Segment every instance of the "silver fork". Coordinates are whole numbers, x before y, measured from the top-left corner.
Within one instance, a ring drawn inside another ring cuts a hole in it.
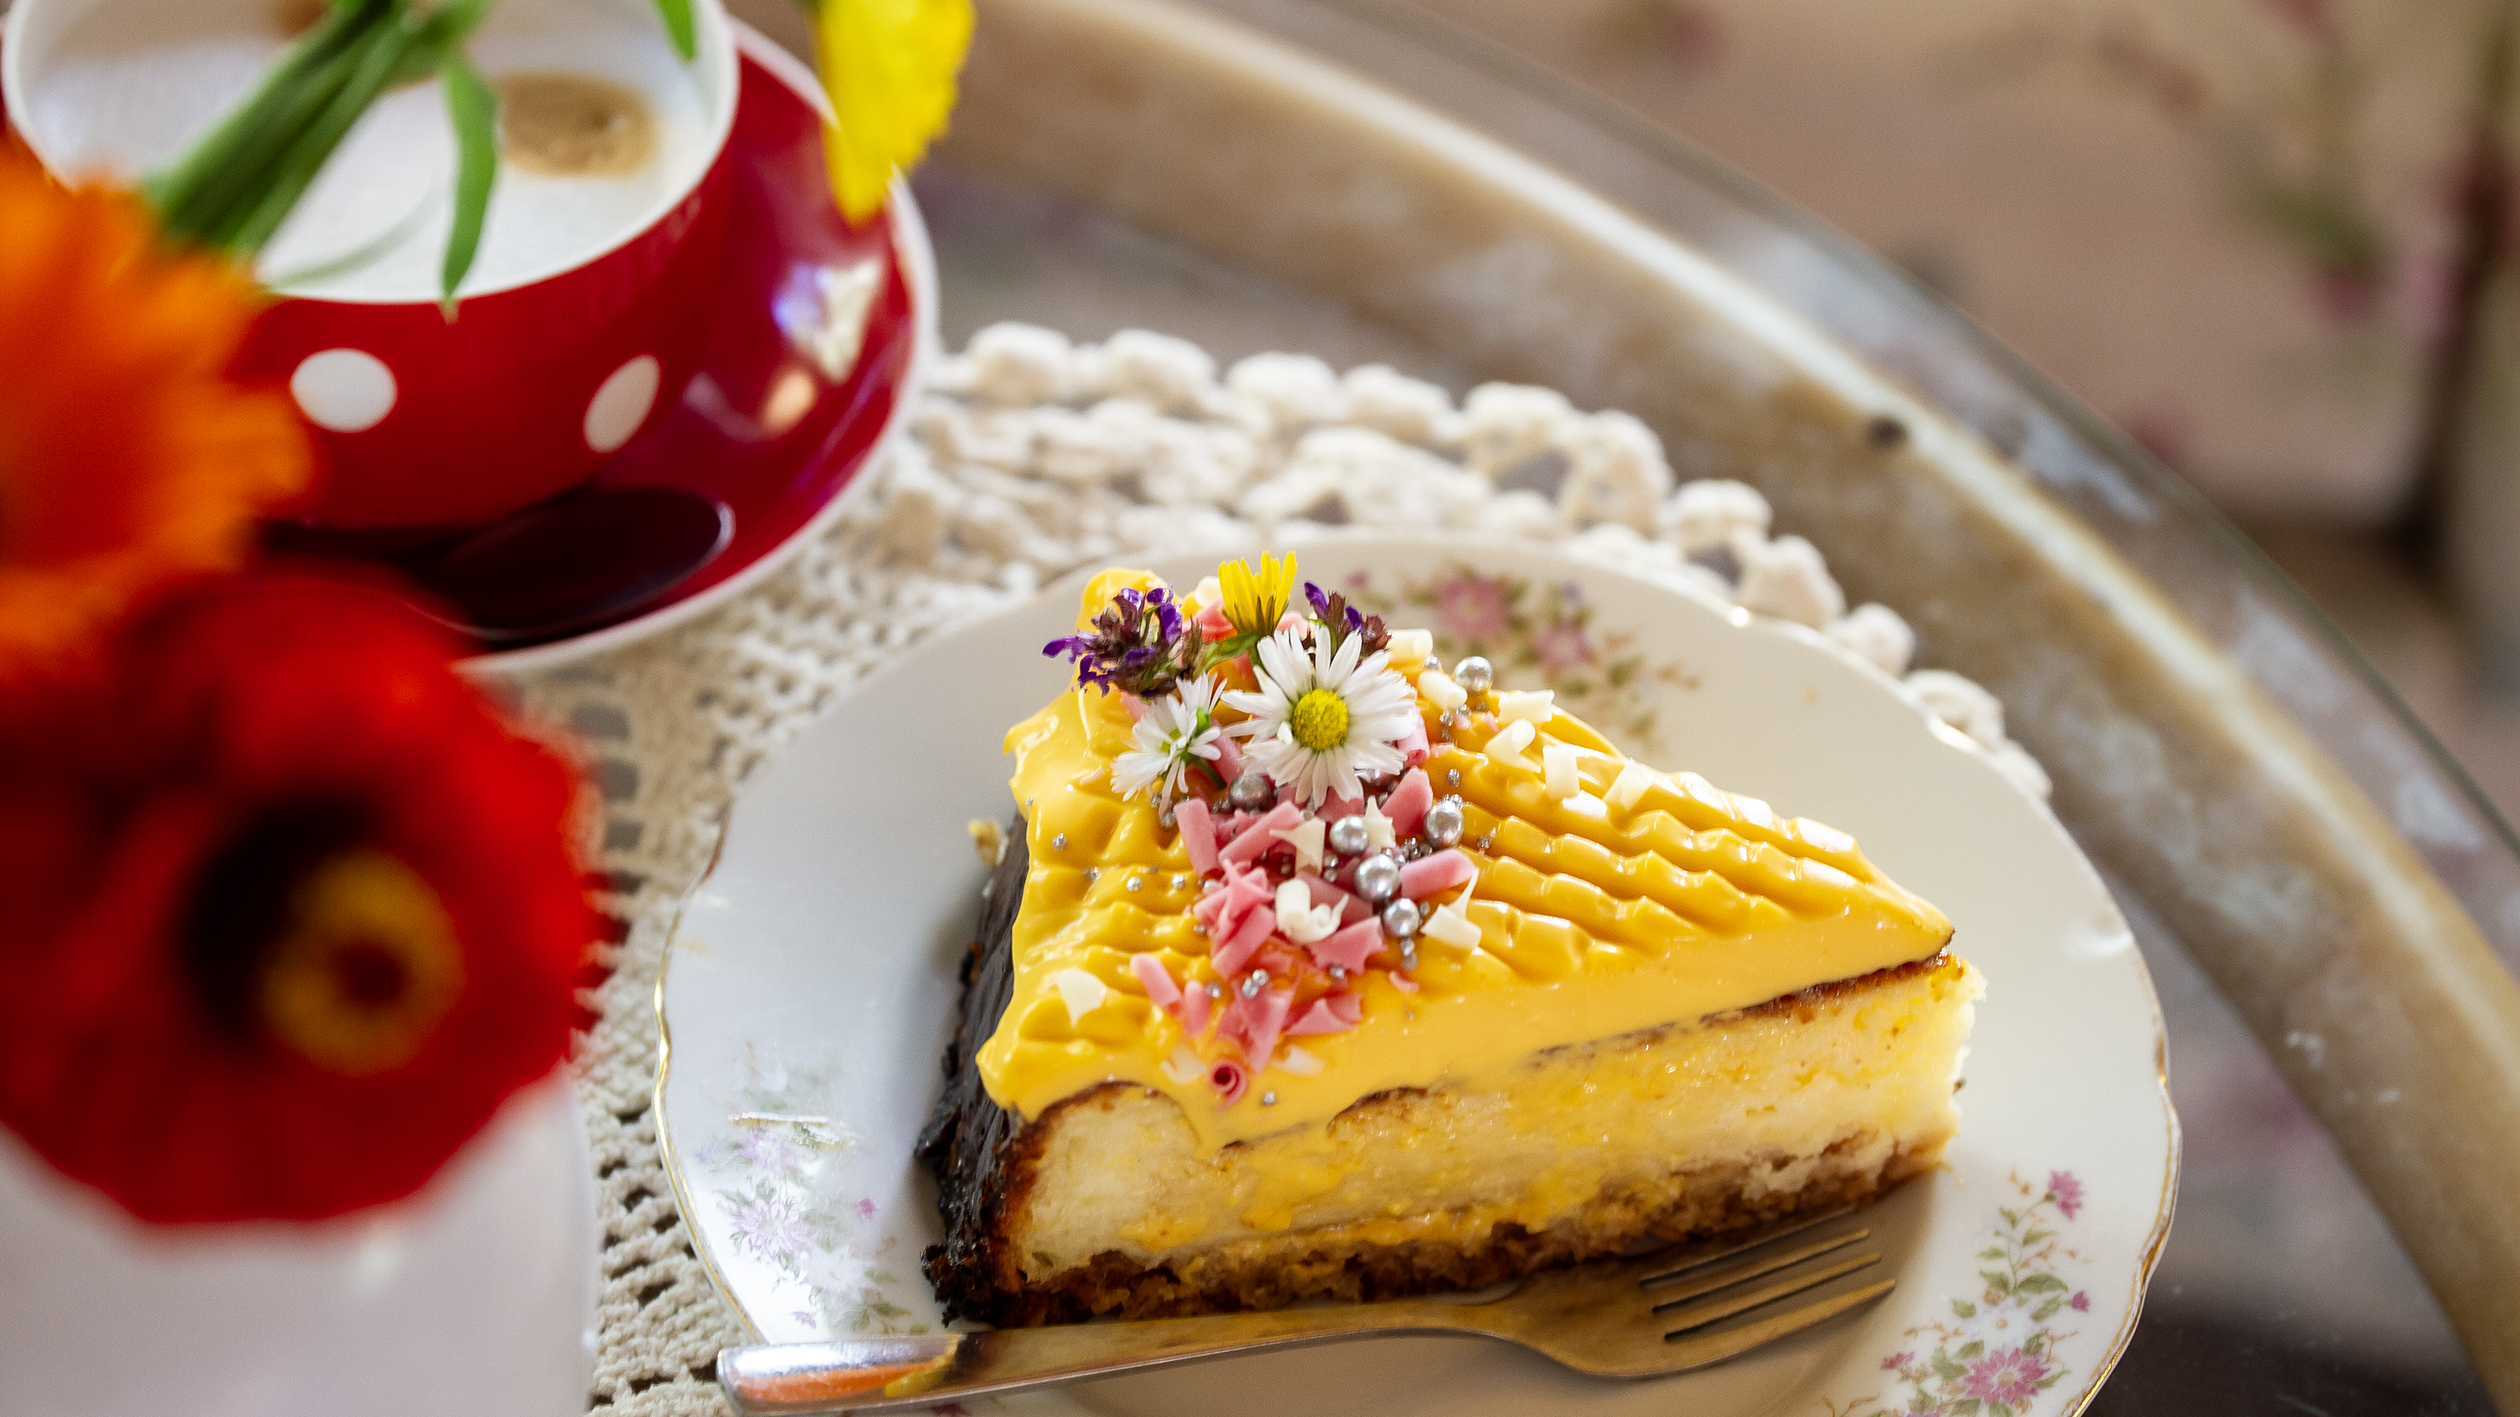
[[[1639,1379],[1705,1366],[1788,1336],[1888,1294],[1896,1280],[1884,1278],[1724,1328],[1711,1327],[1874,1265],[1878,1251],[1841,1254],[1870,1235],[1863,1227],[1782,1246],[1774,1243],[1847,1213],[1842,1209],[1639,1257],[1604,1260],[1528,1276],[1505,1296],[1481,1304],[1424,1299],[1131,1322],[1092,1323],[921,1336],[727,1348],[717,1358],[719,1382],[739,1414],[792,1414],[889,1411],[1216,1358],[1383,1334],[1470,1334],[1513,1341],[1580,1373]]]

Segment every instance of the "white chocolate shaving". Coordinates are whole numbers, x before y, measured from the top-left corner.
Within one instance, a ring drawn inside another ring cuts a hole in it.
[[[1655,774],[1633,760],[1625,762],[1607,794],[1607,803],[1622,810],[1632,810],[1655,781]]]
[[[1186,1043],[1177,1043],[1166,1060],[1160,1065],[1160,1069],[1169,1080],[1180,1086],[1187,1086],[1199,1080],[1206,1072],[1205,1064]]]
[[[1060,995],[1074,1025],[1103,1004],[1111,991],[1100,978],[1083,969],[1071,967],[1062,970],[1052,977],[1051,983]]]
[[[1520,760],[1524,751],[1537,737],[1537,729],[1528,719],[1513,721],[1490,740],[1487,751],[1491,757],[1502,755]]]
[[[1553,690],[1532,691],[1510,691],[1497,694],[1497,716],[1507,722],[1527,721],[1542,724],[1555,715]]]
[[[1326,938],[1338,928],[1339,910],[1331,904],[1313,905],[1309,889],[1303,881],[1291,879],[1280,884],[1275,897],[1275,911],[1279,931],[1295,944],[1310,944]]]
[[[1415,683],[1419,694],[1441,712],[1449,713],[1464,706],[1468,699],[1467,691],[1441,670],[1429,668],[1421,673]]]
[[[1433,654],[1433,637],[1431,631],[1423,629],[1390,630],[1387,643],[1388,662],[1396,667],[1423,662]]]
[[[1326,831],[1326,823],[1317,818],[1307,818],[1293,829],[1274,831],[1270,835],[1291,845],[1295,850],[1297,870],[1302,871],[1318,871],[1323,863]]]
[[[1465,949],[1476,948],[1481,942],[1482,936],[1478,926],[1469,919],[1460,901],[1439,906],[1420,926],[1420,934],[1443,943]]]
[[[1576,750],[1572,746],[1560,743],[1549,743],[1542,748],[1544,790],[1549,797],[1562,800],[1581,794],[1583,787]]]
[[[1325,1069],[1322,1060],[1298,1045],[1289,1044],[1282,1057],[1276,1061],[1275,1066],[1292,1075],[1307,1077],[1317,1075]]]

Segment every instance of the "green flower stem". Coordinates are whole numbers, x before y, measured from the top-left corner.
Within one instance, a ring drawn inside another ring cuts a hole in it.
[[[441,69],[445,99],[458,144],[458,161],[455,190],[455,211],[442,266],[441,299],[447,319],[453,319],[455,294],[476,256],[497,171],[497,98],[491,87],[458,55],[449,58]]]
[[[141,193],[164,214],[190,209],[203,191],[221,176],[232,171],[241,153],[262,136],[264,112],[296,93],[358,41],[391,0],[335,0],[314,28],[294,44],[257,86],[253,93],[175,162],[142,180]]]
[[[239,211],[267,182],[295,135],[320,115],[356,71],[377,30],[377,21],[369,20],[319,64],[301,73],[291,86],[256,95],[254,102],[239,110],[233,140],[226,143],[217,163],[189,175],[188,181],[157,204],[171,234],[216,246],[215,233],[239,220]]]
[[[241,208],[235,225],[212,236],[213,244],[235,251],[258,251],[273,235],[354,124],[386,88],[418,30],[407,9],[380,26],[363,51],[349,79],[323,108],[312,126],[294,135],[272,177],[255,200]]]

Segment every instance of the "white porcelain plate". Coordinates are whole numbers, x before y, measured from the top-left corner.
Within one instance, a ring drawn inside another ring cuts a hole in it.
[[[1289,1409],[1469,1415],[1552,1412],[1855,1417],[1918,1411],[2000,1417],[2078,1412],[2124,1347],[2171,1215],[2179,1136],[2162,1077],[2163,1029],[2142,960],[2101,881],[2051,814],[1886,678],[1815,635],[1529,546],[1380,538],[1317,543],[1302,550],[1305,577],[1437,632],[1441,654],[1487,653],[1505,686],[1542,686],[1637,755],[1853,832],[1876,864],[1948,912],[1959,949],[1988,976],[1965,1071],[1962,1128],[1941,1171],[1902,1188],[1872,1213],[1897,1290],[1878,1306],[1717,1368],[1638,1384],[1585,1380],[1505,1345],[1441,1338],[1384,1340],[1170,1370],[1008,1403],[1055,1412],[1279,1414]],[[1039,651],[1072,623],[1080,577],[1016,609],[917,646],[838,705],[763,769],[733,811],[717,866],[686,904],[658,1000],[671,1045],[657,1108],[682,1208],[722,1289],[766,1340],[911,1330],[938,1322],[918,1257],[939,1235],[933,1191],[910,1151],[934,1097],[983,875],[965,824],[1009,815],[1002,733],[1061,689],[1066,671]],[[1174,558],[1155,569],[1189,585],[1214,558]]]

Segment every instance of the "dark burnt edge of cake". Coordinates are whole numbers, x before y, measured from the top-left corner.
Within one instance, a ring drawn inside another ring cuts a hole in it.
[[[923,1252],[923,1267],[949,1319],[1001,1323],[1012,1317],[1019,1297],[1009,1292],[999,1273],[1003,1258],[996,1239],[1014,1187],[1031,1173],[1015,1154],[1022,1122],[988,1097],[975,1058],[1010,1004],[1013,986],[1012,932],[1021,904],[1030,859],[1025,820],[1020,812],[1014,816],[982,910],[978,933],[960,968],[963,992],[959,1026],[943,1052],[944,1087],[915,1151],[937,1181],[945,1239]]]

